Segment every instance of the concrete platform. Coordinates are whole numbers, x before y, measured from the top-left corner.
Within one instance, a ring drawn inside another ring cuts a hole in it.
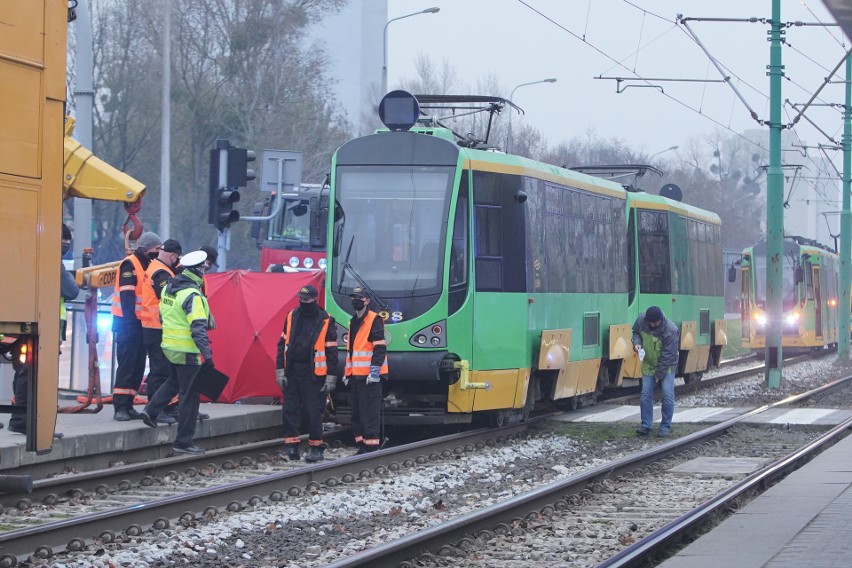
[[[103,462],[98,467],[104,467],[115,461],[116,451],[131,461],[146,448],[156,447],[161,457],[169,456],[177,425],[160,425],[157,429],[148,427],[140,420],[118,422],[113,420],[113,405],[105,405],[98,414],[58,414],[56,431],[64,434],[64,438],[55,440],[51,453],[40,455],[25,451],[25,436],[8,431],[8,414],[1,417],[5,427],[0,430],[0,471],[7,472],[24,468],[33,475],[40,477],[46,473],[63,471],[63,461],[86,455],[92,456],[103,455]],[[202,403],[199,411],[210,415],[210,419],[198,423],[195,438],[196,444],[208,450],[238,443],[272,439],[281,436],[281,407],[268,405],[224,404]],[[136,405],[136,410],[142,410],[142,406]]]
[[[663,568],[835,568],[852,566],[852,540],[849,535],[852,524],[852,436],[844,439],[764,493],[710,532],[688,546],[675,556],[659,565]]]

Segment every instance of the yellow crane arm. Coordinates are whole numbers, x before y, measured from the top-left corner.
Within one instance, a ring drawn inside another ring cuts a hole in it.
[[[75,279],[78,286],[83,289],[87,289],[91,290],[103,288],[110,288],[115,286],[116,270],[122,261],[120,260],[109,263],[77,269]]]
[[[136,203],[146,190],[145,185],[128,175],[120,171],[93,155],[91,151],[72,138],[75,122],[73,118],[66,116],[64,147],[63,199],[74,197],[131,203]]]

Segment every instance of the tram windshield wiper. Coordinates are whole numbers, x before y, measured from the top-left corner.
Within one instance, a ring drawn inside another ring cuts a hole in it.
[[[377,294],[360,276],[352,265],[347,261],[342,264],[343,270],[343,274],[341,278],[341,285],[347,269],[350,273],[360,285],[361,287],[365,289],[376,304],[379,307],[383,310],[387,310],[388,306]],[[340,286],[339,291],[340,293]]]

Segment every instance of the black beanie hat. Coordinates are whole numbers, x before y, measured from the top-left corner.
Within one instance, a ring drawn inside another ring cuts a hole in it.
[[[71,240],[72,236],[70,228],[64,223],[62,225],[62,240]]]
[[[648,308],[645,314],[645,320],[648,322],[657,322],[663,320],[663,314],[661,309],[657,306],[653,306]]]

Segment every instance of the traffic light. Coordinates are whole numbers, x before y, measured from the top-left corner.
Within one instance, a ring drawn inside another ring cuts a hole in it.
[[[230,147],[228,151],[227,186],[232,187],[242,187],[246,186],[248,181],[256,179],[256,172],[248,167],[249,163],[255,161],[256,157],[255,152],[242,148]]]
[[[234,209],[234,204],[240,201],[240,196],[236,188],[227,186],[225,177],[220,169],[223,159],[227,160],[230,143],[226,140],[217,140],[217,147],[210,151],[209,201],[208,222],[216,227],[220,232],[229,228],[231,224],[239,220],[239,211]]]
[[[240,201],[240,195],[237,188],[246,186],[248,181],[254,180],[256,176],[254,170],[248,167],[249,163],[255,161],[256,157],[255,152],[242,148],[232,147],[228,140],[217,140],[215,148],[210,152],[209,203],[208,222],[216,227],[220,232],[229,228],[231,224],[237,222],[240,217],[239,211],[234,209],[234,204]]]

